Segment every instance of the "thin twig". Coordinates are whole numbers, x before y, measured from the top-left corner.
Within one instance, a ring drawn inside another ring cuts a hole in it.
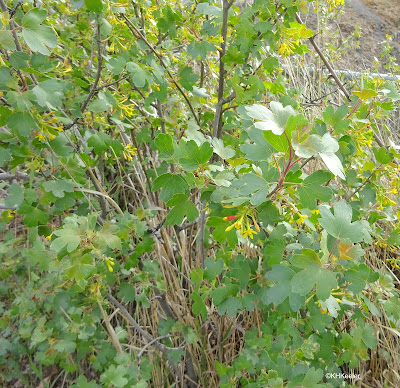
[[[82,105],[81,110],[82,114],[86,109],[88,104],[92,98],[96,91],[100,79],[102,68],[102,64],[103,58],[101,50],[101,35],[99,18],[98,15],[96,20],[97,28],[97,38],[98,58],[97,71],[95,80],[93,84],[87,97]]]
[[[199,236],[198,245],[200,256],[200,267],[204,269],[205,267],[205,249],[204,245],[205,231],[206,217],[207,217],[205,209],[206,209],[206,204],[207,203],[203,202],[202,203],[199,226]]]
[[[366,184],[370,182],[373,176],[375,175],[376,171],[373,171],[369,176],[362,184],[362,185],[358,187],[355,191],[346,198],[347,202],[349,200],[357,194]]]
[[[163,261],[173,268],[173,270],[182,276],[190,285],[194,286],[194,283],[185,275],[176,267],[165,258],[162,256],[160,256]]]
[[[141,356],[143,355],[147,348],[154,344],[155,343],[161,340],[166,338],[170,338],[172,336],[170,335],[163,335],[165,336],[160,336],[156,338],[155,338],[149,342],[142,348],[137,356],[138,361],[140,361]]]
[[[337,76],[333,68],[324,55],[316,43],[315,44],[314,36],[309,38],[309,40],[312,45],[329,71],[336,83],[345,95],[346,99],[350,102],[350,95],[342,83]],[[384,143],[380,140],[376,134],[374,134],[375,141],[377,142],[380,147],[385,147]],[[299,23],[303,24],[301,19],[298,14],[296,14],[296,18]]]
[[[121,18],[122,16],[128,24],[128,26],[134,36],[142,40],[149,48],[155,55],[158,59],[161,65],[165,68],[167,73],[171,79],[172,83],[173,83],[184,98],[190,109],[196,121],[196,122],[200,127],[200,121],[194,109],[194,108],[185,92],[183,90],[175,79],[175,78],[169,70],[162,58],[149,42],[147,40],[144,36],[136,27],[125,14],[120,14]]]
[[[299,168],[300,170],[309,162],[314,159],[314,156],[311,156],[302,163]]]
[[[222,41],[221,46],[219,52],[219,68],[218,91],[218,101],[216,107],[215,116],[214,116],[212,133],[213,137],[219,138],[221,136],[222,126],[222,108],[224,104],[229,102],[235,98],[236,93],[232,94],[226,99],[223,98],[225,81],[225,63],[223,62],[223,58],[226,53],[227,27],[228,21],[228,16],[229,10],[233,3],[233,1],[223,0],[223,11],[222,18],[223,16],[221,32]]]
[[[308,39],[316,51],[334,79],[339,88],[341,89],[345,96],[348,101],[350,101],[350,95],[342,83],[337,76],[335,72],[335,71],[322,52],[316,43],[314,39],[314,35]],[[296,20],[301,24],[303,24],[302,20],[298,14],[296,14]]]
[[[152,343],[164,356],[169,362],[176,376],[180,375],[178,368],[174,361],[173,362],[166,351],[172,349],[162,344],[158,341],[154,341],[154,339],[151,334],[142,329],[138,323],[134,319],[121,303],[114,298],[111,294],[107,294],[107,299],[115,306],[119,308],[121,313],[134,328],[141,334],[143,338]]]
[[[13,174],[9,173],[0,173],[0,181],[9,180],[19,179],[24,180],[29,180],[30,177],[29,174],[17,172]]]

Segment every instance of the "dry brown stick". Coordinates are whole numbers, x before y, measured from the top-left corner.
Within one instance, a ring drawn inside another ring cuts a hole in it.
[[[348,101],[350,101],[350,95],[342,83],[337,76],[333,68],[324,55],[316,43],[314,39],[314,35],[308,39],[316,51],[334,79],[340,89],[341,89],[345,96]],[[303,24],[302,20],[298,14],[296,14],[296,20],[301,24]]]
[[[343,84],[339,79],[336,74],[335,71],[322,52],[316,43],[315,44],[314,36],[313,36],[309,38],[309,40],[312,45],[329,71],[336,83],[340,89],[344,94],[347,100],[350,102],[350,95],[346,89],[345,88]],[[376,134],[374,134],[375,141],[377,142],[380,147],[385,147],[385,146],[381,140],[380,140]],[[296,15],[296,19],[300,24],[304,24],[303,23],[301,19],[297,13]]]
[[[167,351],[172,349],[162,344],[158,341],[155,341],[151,334],[142,329],[138,323],[136,322],[123,305],[119,302],[110,294],[108,293],[107,298],[114,306],[118,307],[121,313],[126,319],[142,336],[145,339],[149,342],[152,342],[152,345],[160,351],[169,362],[174,372],[177,377],[181,375],[176,364],[172,361],[167,352]]]
[[[119,354],[124,354],[122,347],[119,341],[114,329],[111,325],[110,323],[110,319],[106,313],[105,312],[100,302],[101,301],[98,301],[98,305],[103,316],[104,322],[105,324],[111,340],[114,346]]]
[[[184,98],[190,109],[197,123],[200,127],[200,121],[196,114],[194,108],[185,92],[182,89],[178,83],[175,78],[169,70],[162,58],[158,53],[143,35],[129,19],[125,14],[119,14],[124,18],[128,24],[128,26],[134,36],[143,41],[155,55],[158,59],[160,63],[165,69],[171,79],[173,83]]]

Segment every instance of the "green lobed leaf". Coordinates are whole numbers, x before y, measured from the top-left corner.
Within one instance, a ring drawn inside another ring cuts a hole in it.
[[[221,258],[216,261],[212,258],[208,256],[205,260],[205,263],[204,278],[210,281],[215,280],[215,278],[221,274],[224,266],[224,262]]]
[[[342,134],[348,127],[351,121],[343,119],[348,115],[348,107],[345,105],[340,106],[335,112],[332,106],[329,105],[323,114],[323,116],[325,123],[333,127],[336,132]]]
[[[175,194],[184,194],[188,192],[188,185],[184,178],[180,175],[168,173],[161,175],[154,180],[152,184],[152,190],[153,192],[161,189],[160,197],[164,202],[168,202]]]
[[[210,294],[213,300],[214,306],[218,306],[224,301],[230,297],[236,296],[236,295],[239,290],[239,286],[238,285],[230,284],[226,284],[228,285],[223,285],[213,290],[212,290]]]
[[[264,178],[252,173],[243,175],[241,180],[242,184],[240,188],[240,194],[246,196],[251,195],[250,203],[256,206],[260,205],[266,200],[269,190],[268,182]]]
[[[343,200],[339,201],[334,203],[334,215],[328,206],[324,205],[319,206],[320,216],[321,214],[320,224],[330,235],[339,239],[343,239],[348,238],[351,242],[356,243],[364,240],[367,243],[371,243],[370,228],[368,222],[364,220],[362,221],[351,222],[352,218],[352,207]]]
[[[50,80],[43,81],[32,89],[33,94],[36,96],[36,100],[39,105],[43,107],[47,107],[53,109],[60,108],[64,99],[66,98],[65,93],[65,83],[61,81],[53,79],[48,79]]]
[[[271,270],[272,271],[267,272],[266,277],[270,280],[276,284],[269,288],[266,292],[267,299],[266,304],[272,303],[277,306],[284,302],[287,297],[292,293],[291,289],[288,285],[295,273],[293,270],[288,267],[283,266],[279,265],[274,265]]]
[[[11,31],[9,30],[5,30],[1,29],[0,32],[0,46],[7,50],[15,50],[16,48],[14,38]]]
[[[193,202],[184,194],[176,194],[167,202],[167,206],[174,206],[169,212],[166,218],[166,225],[177,225],[181,224],[186,215],[187,221],[193,221],[197,218],[199,214],[197,209]]]
[[[101,14],[103,9],[103,5],[101,0],[84,0],[84,2],[87,8],[90,12],[95,12],[93,13]]]
[[[180,81],[182,85],[186,90],[190,91],[194,90],[192,84],[196,83],[199,77],[198,75],[194,73],[192,68],[187,66],[180,72],[179,78],[180,76]]]
[[[191,172],[195,170],[200,166],[208,162],[211,157],[213,153],[213,149],[208,142],[203,143],[199,148],[194,140],[191,140],[186,143],[186,152],[187,156],[185,158],[181,158],[179,161],[185,171]]]
[[[25,138],[29,136],[32,130],[37,128],[36,122],[29,112],[17,112],[6,118],[7,127],[13,132],[20,136]]]
[[[76,228],[72,225],[67,225],[63,228],[57,230],[52,233],[58,237],[52,241],[51,245],[51,249],[60,252],[65,246],[69,253],[75,250],[79,245],[81,241],[81,238]]]
[[[4,148],[0,147],[0,167],[2,167],[12,159],[10,152],[8,151]]]
[[[390,163],[393,160],[394,156],[392,153],[388,152],[386,148],[384,147],[380,147],[379,149],[374,147],[373,149],[373,153],[374,153],[376,159],[379,163],[386,164]]]
[[[102,382],[108,386],[114,386],[117,388],[121,388],[125,387],[128,382],[128,379],[124,377],[127,373],[127,370],[125,366],[121,365],[115,366],[116,365],[111,365],[100,377],[101,382]]]
[[[247,159],[252,161],[256,161],[269,160],[270,156],[274,153],[274,149],[268,142],[264,136],[263,132],[256,128],[251,128],[248,132],[249,137],[253,144],[243,144],[240,146],[240,150],[245,153]]]
[[[37,51],[44,55],[49,55],[50,53],[47,47],[54,48],[57,44],[57,37],[55,33],[51,27],[40,25],[46,19],[47,15],[47,11],[39,8],[34,8],[24,15],[22,22],[22,35],[26,43],[32,51]]]
[[[124,302],[132,302],[135,300],[136,290],[134,285],[130,283],[124,282],[119,285],[119,290],[117,294],[118,298],[123,299]]]
[[[317,298],[323,301],[329,298],[332,289],[337,289],[337,282],[335,274],[322,266],[317,254],[310,249],[302,249],[302,255],[295,255],[290,261],[295,267],[302,268],[302,271],[295,274],[291,280],[292,291],[301,295],[306,295],[311,291],[314,286],[316,286],[316,290]]]
[[[165,134],[162,133],[158,134],[154,141],[155,145],[160,153],[161,158],[162,157],[172,157],[174,153],[174,149],[172,136],[168,134]]]
[[[206,305],[202,298],[198,293],[194,292],[190,295],[194,302],[192,306],[192,309],[193,313],[197,316],[201,315],[204,321],[205,320],[207,319],[207,310]]]
[[[131,74],[131,78],[135,86],[139,88],[143,88],[145,86],[148,74],[146,70],[136,63],[132,62],[127,62],[126,67],[127,71]]]
[[[48,222],[49,216],[45,212],[41,210],[36,207],[24,203],[19,207],[18,212],[18,214],[22,214],[24,215],[23,220],[23,222],[26,226],[31,227],[35,227],[40,224],[41,225],[45,224]]]
[[[317,198],[323,202],[327,202],[331,199],[333,194],[332,190],[328,187],[322,185],[331,179],[331,174],[326,171],[318,170],[313,173],[304,179],[298,189],[299,198],[301,203],[303,207],[312,210],[316,209],[317,203]]]
[[[215,153],[223,159],[230,159],[234,157],[236,152],[229,146],[225,146],[223,140],[217,138],[213,138],[211,142],[212,145]]]
[[[254,119],[261,120],[261,121],[255,123],[255,127],[261,130],[266,131],[272,131],[272,133],[279,136],[283,133],[285,129],[286,123],[289,117],[297,114],[291,105],[284,107],[280,102],[272,101],[270,104],[270,110],[263,106],[264,105],[256,104],[249,106],[245,107],[248,115],[249,116]]]
[[[54,196],[59,197],[57,198],[62,198],[64,197],[66,192],[69,193],[73,192],[74,187],[75,186],[70,183],[64,180],[60,179],[59,180],[53,181],[48,181],[43,184],[43,186],[46,192],[52,192]]]
[[[95,245],[101,249],[105,249],[107,246],[112,249],[122,250],[121,240],[116,234],[119,230],[118,226],[110,222],[106,222],[103,226],[101,230],[96,233],[95,240]]]
[[[7,191],[9,195],[6,197],[4,202],[7,207],[12,208],[20,206],[23,202],[24,198],[24,194],[23,190],[20,185],[16,184],[17,183],[12,183],[9,187]]]

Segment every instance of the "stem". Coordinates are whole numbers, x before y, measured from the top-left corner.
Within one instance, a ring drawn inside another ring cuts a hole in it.
[[[97,17],[97,35],[98,57],[98,61],[96,77],[93,85],[92,86],[90,91],[81,108],[81,110],[82,114],[86,109],[88,104],[92,98],[96,91],[100,79],[102,67],[102,61],[103,59],[101,51],[101,43],[100,26],[99,17]],[[74,120],[78,121],[78,118]]]
[[[324,55],[316,43],[315,44],[314,36],[313,36],[308,39],[316,51],[334,79],[339,88],[341,89],[345,96],[348,101],[350,101],[350,95],[342,83],[337,76],[333,68]],[[296,14],[296,18],[299,23],[302,24],[304,23],[302,21],[298,14]]]
[[[328,259],[330,259],[333,253],[334,249],[335,249],[337,244],[339,240],[339,238],[337,238],[335,242],[333,247],[330,252],[329,255]]]
[[[289,147],[289,158],[291,161],[292,157],[292,148],[291,143],[287,134],[285,130],[283,133],[284,133],[288,143]]]
[[[369,183],[375,173],[379,170],[382,165],[380,165],[377,170],[374,170],[370,175],[363,183],[360,187],[359,187],[350,195],[345,199],[348,200],[349,200],[363,188],[368,183]]]
[[[179,85],[172,74],[168,69],[162,58],[153,47],[125,14],[120,14],[125,20],[128,24],[129,28],[135,37],[142,40],[149,48],[154,54],[157,58],[162,66],[165,68],[167,73],[171,79],[173,83],[184,98],[190,109],[197,123],[200,127],[200,121],[188,97]]]
[[[221,31],[222,41],[221,45],[221,49],[219,53],[219,69],[218,92],[218,103],[217,101],[215,116],[213,121],[213,125],[212,136],[218,138],[221,136],[222,126],[222,107],[225,103],[229,102],[229,100],[225,102],[223,97],[225,80],[224,82],[225,74],[225,64],[223,60],[224,55],[225,57],[226,51],[227,27],[229,10],[233,3],[233,0],[229,1],[223,0],[223,18]],[[232,99],[237,95],[234,93]]]

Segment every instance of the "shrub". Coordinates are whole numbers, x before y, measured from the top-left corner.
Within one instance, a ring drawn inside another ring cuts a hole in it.
[[[326,80],[327,92],[305,102],[301,85],[282,64],[317,52],[332,73],[332,68],[298,14],[308,11],[307,1],[259,1],[239,7],[231,2],[112,2],[99,0],[30,2],[1,2],[1,121],[0,156],[3,199],[2,212],[0,354],[1,381],[4,386],[139,387],[299,387],[343,386],[356,381],[358,372],[379,364],[372,377],[362,377],[364,384],[393,383],[398,375],[397,354],[389,336],[398,334],[400,304],[395,286],[400,228],[397,189],[399,185],[398,147],[381,132],[400,98],[394,82],[364,77],[363,86],[350,93],[338,78]],[[324,14],[337,10],[344,1],[324,1]]]

